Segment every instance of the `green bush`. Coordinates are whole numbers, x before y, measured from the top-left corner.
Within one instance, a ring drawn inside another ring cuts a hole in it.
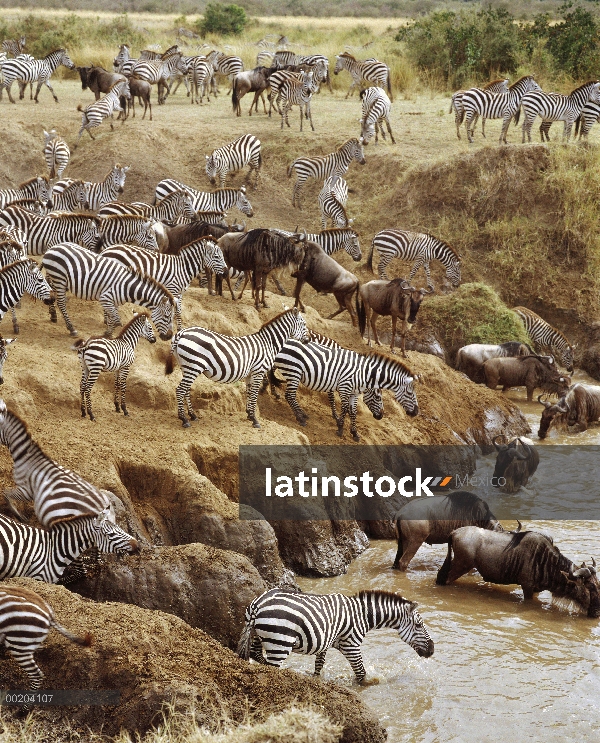
[[[214,33],[224,35],[240,35],[243,31],[248,21],[247,16],[243,8],[234,4],[209,3],[206,7],[203,18],[197,24],[197,28],[200,34],[204,36],[209,33]]]

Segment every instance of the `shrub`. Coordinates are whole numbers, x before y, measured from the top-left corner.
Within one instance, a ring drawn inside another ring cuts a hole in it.
[[[215,33],[223,35],[238,35],[242,33],[248,21],[245,11],[243,8],[234,4],[225,5],[220,3],[209,3],[206,7],[203,18],[197,24],[198,30],[203,37],[209,33]]]

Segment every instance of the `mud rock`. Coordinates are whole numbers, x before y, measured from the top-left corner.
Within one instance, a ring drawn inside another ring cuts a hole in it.
[[[118,706],[85,706],[62,709],[59,724],[64,729],[64,716],[78,729],[83,741],[88,728],[106,735],[117,735],[121,729],[143,733],[161,721],[160,709],[164,703],[174,703],[177,710],[193,710],[199,725],[216,728],[223,713],[240,722],[248,710],[261,720],[294,704],[315,704],[335,722],[343,724],[343,743],[384,743],[386,733],[371,711],[350,690],[287,670],[280,670],[252,664],[242,660],[199,629],[195,629],[171,614],[116,603],[98,604],[71,593],[64,588],[26,579],[12,579],[11,583],[34,590],[52,605],[58,621],[74,633],[92,632],[95,641],[91,648],[79,647],[52,630],[36,656],[50,688],[95,689],[119,689],[122,698]],[[0,660],[0,676],[7,688],[23,688],[23,679],[19,668],[11,658],[4,656]],[[37,713],[45,724],[56,719],[56,711],[48,708]]]

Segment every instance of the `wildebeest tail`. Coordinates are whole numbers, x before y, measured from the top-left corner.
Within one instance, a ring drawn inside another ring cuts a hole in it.
[[[452,558],[452,533],[449,538],[447,555],[444,562],[437,575],[436,580],[436,585],[445,585],[450,571]]]
[[[234,113],[237,113],[237,109],[239,104],[239,100],[237,92],[237,86],[235,82],[234,82],[232,86],[232,105]]]
[[[356,294],[355,300],[356,306],[356,310],[358,318],[359,325],[359,329],[361,336],[363,336],[366,328],[366,312],[364,304],[360,297],[359,289],[358,287]]]

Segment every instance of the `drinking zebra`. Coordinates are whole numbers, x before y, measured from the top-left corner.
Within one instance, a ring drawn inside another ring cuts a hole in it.
[[[349,662],[359,684],[365,685],[366,674],[360,647],[368,631],[375,629],[397,629],[401,639],[414,649],[420,657],[430,657],[434,652],[434,644],[414,603],[395,593],[367,590],[351,597],[340,594],[321,595],[289,592],[275,587],[252,601],[245,613],[245,624],[237,649],[238,655],[245,659],[252,659],[261,664],[279,667],[292,652],[316,656],[314,675],[319,676],[324,665],[327,651],[332,647],[338,649]]]
[[[292,205],[300,207],[300,199],[302,187],[310,177],[323,180],[330,176],[344,176],[353,160],[363,165],[365,164],[364,150],[361,142],[357,138],[352,138],[339,147],[335,152],[325,156],[311,158],[307,157],[298,158],[291,163],[286,173],[289,179],[295,170],[297,179],[294,185],[293,192]]]
[[[250,168],[247,178],[248,183],[253,170],[256,175],[254,188],[257,187],[262,160],[261,153],[261,142],[255,135],[245,134],[232,142],[214,150],[210,156],[206,155],[206,172],[211,184],[215,184],[218,175],[220,183],[220,188],[224,188],[226,177],[229,172],[235,172],[240,170],[248,164]]]
[[[446,269],[446,278],[454,289],[461,283],[461,256],[445,242],[431,235],[399,230],[390,229],[381,231],[375,235],[367,262],[367,267],[373,272],[373,262],[374,250],[377,249],[379,256],[378,274],[380,279],[390,280],[386,272],[386,268],[392,259],[397,258],[408,261],[415,261],[409,275],[409,283],[422,266],[426,274],[428,287],[433,289],[429,265],[430,261],[439,260]]]
[[[529,92],[520,100],[524,116],[522,128],[522,142],[525,143],[525,136],[531,143],[531,130],[534,120],[538,115],[545,121],[564,121],[563,139],[569,140],[573,124],[580,115],[584,107],[588,102],[600,104],[600,81],[590,81],[572,91],[569,95],[547,94],[540,90]]]
[[[464,117],[464,110],[462,101],[463,95],[468,91],[464,90],[458,90],[452,96],[449,113],[455,112],[455,122],[457,133],[457,137],[461,140],[460,127]],[[505,93],[508,91],[509,78],[492,80],[479,89],[492,94]],[[482,136],[485,137],[484,129],[486,119],[482,118]]]
[[[104,312],[104,321],[107,326],[105,337],[111,337],[115,327],[120,326],[121,322],[117,306],[129,302],[151,309],[151,319],[157,328],[162,341],[172,338],[172,320],[175,301],[171,293],[151,277],[135,273],[116,261],[96,254],[74,243],[63,243],[52,248],[45,254],[42,263],[49,280],[56,292],[56,301],[71,335],[76,337],[77,333],[67,313],[66,306],[66,292],[69,291],[80,299],[99,300]],[[51,313],[51,321],[56,322],[56,312]]]
[[[507,144],[506,135],[511,121],[516,113],[515,123],[518,122],[520,107],[523,96],[531,91],[541,91],[540,86],[535,82],[533,74],[521,78],[510,86],[506,93],[494,94],[484,90],[472,89],[465,92],[462,97],[463,112],[468,140],[472,144],[475,124],[479,115],[486,119],[504,119],[499,140],[500,144]]]
[[[44,130],[44,155],[49,171],[49,175],[50,179],[59,178],[61,177],[70,160],[70,151],[66,142],[62,137],[58,136],[55,129],[48,132]]]
[[[102,246],[110,246],[124,243],[134,245],[151,250],[158,251],[156,233],[153,227],[154,221],[138,215],[104,216],[100,221],[100,237]]]
[[[346,211],[346,205],[348,197],[348,188],[347,183],[341,176],[336,175],[327,178],[322,189],[319,194],[318,201],[321,214],[322,229],[325,230],[327,226],[327,220],[330,219],[334,228],[348,228],[352,221],[348,219]]]
[[[242,185],[239,189],[231,188],[218,189],[213,192],[201,192],[173,179],[164,179],[158,183],[155,193],[154,204],[158,200],[162,199],[168,194],[178,190],[183,190],[189,193],[193,199],[193,209],[197,212],[217,212],[224,213],[235,206],[247,216],[252,217],[254,213],[251,205],[246,195],[246,188]]]
[[[111,88],[108,93],[99,100],[88,105],[85,109],[78,105],[77,110],[82,113],[82,124],[77,137],[77,144],[85,130],[93,140],[96,140],[90,129],[100,126],[105,119],[110,117],[110,125],[111,131],[114,130],[113,119],[113,113],[116,111],[124,111],[120,104],[120,97],[130,98],[129,81],[117,81]]]
[[[352,75],[353,82],[348,91],[346,98],[353,93],[355,89],[359,89],[363,81],[373,84],[382,88],[386,87],[390,98],[393,102],[393,98],[390,69],[387,65],[374,59],[372,59],[361,62],[346,51],[341,54],[336,56],[336,64],[334,70],[335,75],[345,69]]]
[[[390,100],[383,89],[379,87],[369,87],[360,93],[362,104],[361,135],[361,143],[367,145],[371,138],[375,135],[375,140],[378,144],[378,128],[384,140],[385,136],[382,122],[385,121],[392,143],[395,143],[389,119],[391,111],[391,104]]]
[[[33,691],[41,688],[44,675],[34,659],[34,653],[45,641],[52,627],[72,642],[88,648],[94,640],[89,632],[82,636],[78,636],[70,632],[57,622],[52,607],[36,593],[28,589],[11,585],[0,585],[0,640],[7,652],[15,661],[26,675],[28,680],[28,688]],[[23,705],[23,711],[29,711],[29,705]]]
[[[53,204],[53,210],[59,212],[74,212],[80,209],[87,209],[88,205],[88,196],[89,190],[85,182],[78,180],[73,180],[63,189],[58,190],[54,189],[52,194]]]
[[[21,86],[20,99],[24,98],[24,88],[28,82],[37,82],[37,87],[34,99],[37,104],[41,87],[45,84],[51,92],[56,103],[59,101],[49,81],[51,76],[60,64],[72,70],[76,67],[64,49],[58,49],[48,54],[43,59],[30,61],[18,58],[7,60],[2,66],[2,80],[0,84],[0,101],[2,97],[2,92],[6,88],[10,103],[16,103],[11,94],[11,87],[14,81],[18,80]]]
[[[49,214],[45,216],[39,216],[28,211],[15,206],[9,206],[0,213],[0,228],[7,226],[14,226],[26,232],[28,243],[28,251],[30,255],[42,255],[49,247],[62,242],[76,242],[92,250],[97,248],[100,241],[99,222],[97,218],[79,214]]]
[[[143,337],[153,344],[157,340],[148,314],[137,314],[125,325],[117,337],[113,339],[91,337],[86,341],[80,340],[71,348],[77,352],[82,369],[82,375],[80,384],[81,406],[81,415],[85,418],[87,413],[92,421],[95,420],[91,404],[91,390],[101,371],[116,371],[114,401],[116,413],[122,412],[125,416],[129,415],[125,402],[127,377],[135,358],[135,350],[139,339]]]
[[[569,373],[573,372],[574,366],[574,351],[576,346],[570,344],[564,334],[552,326],[537,314],[525,307],[518,306],[512,309],[522,321],[526,331],[536,351],[541,354],[550,354],[556,357]]]
[[[14,308],[20,301],[24,293],[30,294],[33,298],[42,300],[46,304],[51,306],[54,302],[52,290],[34,260],[19,260],[0,268],[0,322],[8,310],[13,311],[13,330],[17,321],[14,312]],[[18,324],[16,332],[18,332]]]
[[[165,372],[170,375],[173,371],[175,358],[182,369],[183,377],[176,390],[178,416],[185,428],[191,427],[184,406],[192,420],[198,419],[191,405],[190,390],[195,379],[201,374],[215,381],[232,383],[246,379],[247,402],[246,407],[247,416],[255,428],[261,428],[256,416],[257,397],[265,375],[272,366],[276,354],[290,337],[307,343],[310,336],[303,317],[296,308],[285,311],[266,323],[255,333],[237,337],[225,336],[201,327],[191,327],[178,332],[172,340],[171,351],[166,363]]]
[[[170,291],[175,298],[175,318],[177,330],[182,329],[181,308],[182,296],[189,286],[193,278],[203,271],[209,270],[224,277],[228,270],[221,250],[212,240],[205,238],[193,242],[180,249],[177,255],[167,255],[127,245],[116,245],[103,252],[101,255],[118,261],[127,267],[141,274],[150,276]]]
[[[1,45],[2,49],[7,55],[11,55],[14,57],[16,57],[23,53],[26,45],[26,38],[23,34],[19,40],[4,40]]]
[[[300,112],[300,131],[303,131],[303,120],[305,117],[309,119],[312,131],[314,131],[314,125],[312,120],[311,101],[313,93],[317,90],[318,84],[313,78],[313,72],[304,73],[301,80],[289,79],[283,83],[280,89],[281,102],[281,129],[284,129],[284,122],[289,128],[288,114],[294,105],[298,105]]]
[[[332,411],[338,427],[338,436],[342,436],[346,413],[350,415],[352,435],[355,441],[359,440],[356,425],[358,395],[369,390],[391,389],[396,399],[410,417],[418,415],[418,404],[413,385],[414,379],[409,369],[400,362],[379,354],[362,355],[331,342],[323,346],[323,337],[313,334],[318,341],[304,345],[289,339],[279,351],[273,363],[273,368],[281,373],[287,383],[285,397],[300,424],[305,427],[308,417],[297,401],[297,390],[300,382],[311,390],[328,392]],[[333,395],[337,389],[342,401],[341,416],[337,417]],[[272,387],[277,385],[275,375],[269,374]]]
[[[98,217],[117,216],[141,216],[145,218],[165,222],[178,222],[181,218],[186,222],[195,221],[197,216],[192,206],[192,197],[185,191],[175,191],[154,205],[150,205],[142,202],[110,202],[98,210]]]
[[[34,199],[45,205],[52,207],[52,196],[53,188],[46,176],[36,176],[20,184],[18,188],[14,189],[0,189],[0,210],[3,210],[7,206],[13,202],[24,199]]]

